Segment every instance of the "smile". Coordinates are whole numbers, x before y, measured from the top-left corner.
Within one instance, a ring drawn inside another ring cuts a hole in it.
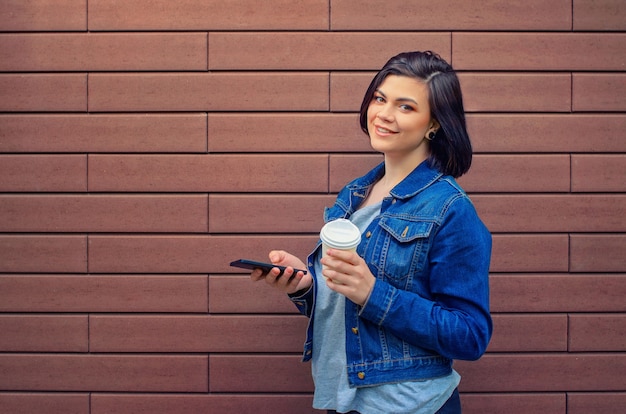
[[[396,132],[391,130],[390,130],[386,128],[378,126],[375,126],[375,130],[379,133],[384,134],[392,134]]]

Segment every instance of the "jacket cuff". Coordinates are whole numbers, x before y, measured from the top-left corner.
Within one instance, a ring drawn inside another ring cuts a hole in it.
[[[310,316],[313,300],[313,284],[307,289],[303,289],[292,294],[288,294],[289,299],[294,303],[300,313],[307,316]]]
[[[382,325],[392,305],[394,296],[396,295],[397,289],[387,283],[380,280],[377,280],[366,302],[359,313],[360,316],[378,325]]]

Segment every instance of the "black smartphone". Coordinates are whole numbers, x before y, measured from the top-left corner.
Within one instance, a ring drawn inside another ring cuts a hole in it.
[[[246,269],[250,269],[250,270],[258,268],[262,269],[265,274],[275,267],[279,268],[281,272],[280,275],[282,275],[286,267],[282,266],[274,265],[273,264],[245,259],[240,259],[230,263],[230,266],[242,268]],[[302,271],[305,275],[307,272],[306,270],[298,269],[294,269],[294,276],[298,271]]]

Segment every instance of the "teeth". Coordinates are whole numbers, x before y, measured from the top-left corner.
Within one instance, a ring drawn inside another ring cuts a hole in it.
[[[392,131],[381,127],[377,127],[377,131],[381,132],[382,133],[392,133]]]

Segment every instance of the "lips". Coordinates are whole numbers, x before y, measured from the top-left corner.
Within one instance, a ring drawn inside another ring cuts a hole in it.
[[[395,134],[396,132],[378,125],[374,125],[375,130],[378,134],[385,135]]]

